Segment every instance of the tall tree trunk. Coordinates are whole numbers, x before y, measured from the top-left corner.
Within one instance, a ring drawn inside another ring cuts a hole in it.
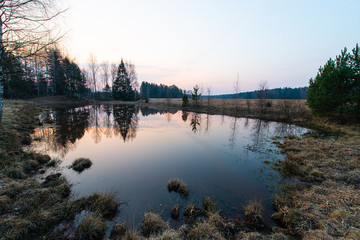
[[[3,37],[2,26],[2,20],[0,17],[0,124],[2,120],[3,106],[4,102],[3,93],[3,71],[2,67],[3,53],[3,42],[2,35]]]

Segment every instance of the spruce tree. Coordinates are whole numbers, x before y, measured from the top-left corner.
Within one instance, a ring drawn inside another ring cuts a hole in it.
[[[134,91],[132,88],[129,76],[128,74],[123,60],[122,59],[119,65],[116,78],[114,82],[112,87],[113,97],[118,100],[129,101],[134,100]]]

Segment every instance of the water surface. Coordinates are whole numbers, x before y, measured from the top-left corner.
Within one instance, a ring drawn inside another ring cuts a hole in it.
[[[43,123],[50,123],[36,130],[34,148],[62,160],[59,171],[63,173],[73,185],[73,199],[96,192],[116,192],[118,200],[128,202],[122,206],[120,213],[115,221],[122,221],[134,226],[138,226],[145,212],[152,210],[159,212],[174,225],[179,224],[170,219],[170,210],[174,204],[178,204],[183,208],[189,203],[201,205],[204,196],[210,196],[224,215],[243,218],[245,204],[250,200],[255,199],[262,201],[266,209],[266,222],[271,223],[269,216],[272,212],[272,200],[278,182],[282,178],[265,161],[275,161],[284,157],[273,143],[273,137],[291,135],[299,136],[307,132],[307,129],[288,124],[251,119],[177,111],[160,111],[152,109],[121,105],[96,105],[83,107],[62,109],[54,109],[42,117]],[[190,195],[188,199],[183,199],[177,194],[167,192],[167,180],[178,177],[190,186]],[[78,157],[91,158],[93,166],[80,174],[67,167]]]

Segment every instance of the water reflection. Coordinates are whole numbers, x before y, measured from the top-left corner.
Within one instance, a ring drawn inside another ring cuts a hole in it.
[[[141,221],[144,212],[150,210],[163,211],[163,206],[170,208],[176,203],[184,207],[189,203],[201,203],[203,196],[207,195],[215,199],[223,213],[232,216],[241,215],[245,202],[254,197],[264,201],[265,207],[271,212],[272,206],[271,193],[265,179],[278,180],[280,176],[272,169],[264,169],[263,161],[282,158],[276,151],[268,151],[269,148],[276,148],[270,139],[275,136],[298,135],[304,134],[307,130],[291,125],[260,120],[186,112],[168,111],[121,105],[96,105],[83,107],[64,109],[55,109],[42,117],[43,123],[54,122],[52,126],[46,125],[36,130],[35,137],[38,141],[37,150],[44,150],[53,157],[61,158],[62,171],[74,185],[73,191],[79,195],[107,190],[121,193],[118,198],[129,203],[119,216],[121,221],[126,221],[126,218],[134,219],[135,226]],[[179,199],[176,194],[169,194],[166,188],[166,182],[171,178],[179,178],[188,184],[191,190],[189,200]],[[74,159],[79,157],[87,157],[93,161],[93,166],[79,175],[67,168]],[[164,213],[167,220],[170,214]]]
[[[114,135],[116,136],[120,135],[125,143],[127,141],[132,141],[136,138],[136,134],[138,125],[138,113],[139,111],[137,107],[133,105],[125,106],[118,106],[114,105],[113,108],[114,124],[113,129],[114,127]]]
[[[75,147],[77,140],[82,138],[86,131],[90,132],[92,140],[96,143],[100,143],[103,137],[107,138],[120,137],[125,142],[129,142],[134,141],[137,135],[139,120],[139,113],[144,117],[158,114],[164,115],[168,122],[172,122],[172,116],[176,114],[177,110],[159,110],[146,107],[140,108],[134,105],[94,105],[90,106],[64,109],[55,109],[42,115],[43,122],[55,122],[53,129],[45,127],[37,130],[35,134],[35,139],[42,139],[46,144],[48,150],[60,152],[62,157],[70,150]],[[251,133],[250,137],[252,141],[247,146],[248,150],[261,152],[264,148],[265,141],[268,137],[277,136],[283,137],[289,135],[299,136],[304,132],[303,128],[293,125],[282,123],[277,123],[256,119],[230,117],[229,132],[229,145],[232,150],[236,146],[237,138],[239,134],[239,128],[244,129],[249,129]],[[195,134],[208,134],[211,132],[212,118],[210,114],[190,113],[182,110],[181,118],[184,123],[189,122],[191,131]],[[221,125],[224,125],[224,116],[221,116]],[[238,126],[240,122],[243,122],[243,127]],[[271,125],[274,129],[269,129]]]

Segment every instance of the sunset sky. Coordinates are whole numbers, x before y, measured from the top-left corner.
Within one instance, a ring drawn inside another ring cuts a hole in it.
[[[303,0],[299,1],[281,0],[268,1],[252,0],[151,0],[65,0],[64,6],[69,8],[62,20],[67,34],[63,43],[69,54],[80,64],[85,64],[91,52],[100,61],[119,62],[122,57],[135,63],[137,69],[139,82],[144,81],[176,85],[189,91],[196,83],[205,87],[212,86],[212,94],[234,93],[233,85],[238,75],[241,91],[256,90],[260,81],[267,80],[270,88],[281,87],[298,87],[307,86],[310,78],[315,76],[319,67],[331,57],[335,57],[345,47],[352,49],[360,40],[360,0]]]

